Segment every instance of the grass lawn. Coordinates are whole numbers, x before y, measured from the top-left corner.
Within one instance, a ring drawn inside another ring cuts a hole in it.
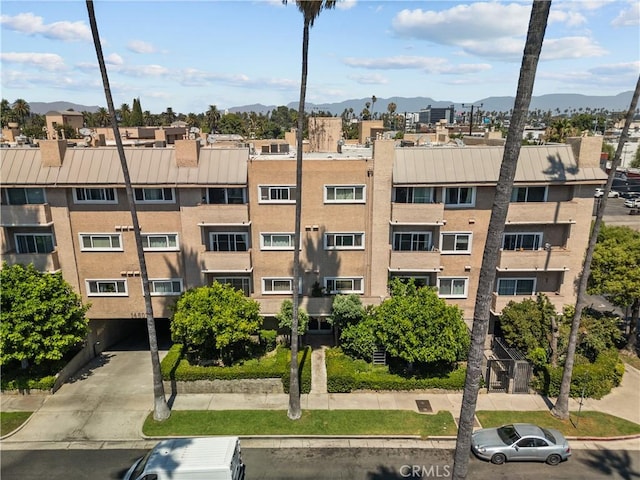
[[[600,412],[588,411],[583,411],[579,414],[575,412],[571,412],[569,420],[561,420],[556,418],[548,411],[479,411],[475,413],[483,427],[495,427],[511,423],[531,423],[559,430],[566,436],[583,436],[604,437],[640,434],[640,425],[623,419]]]
[[[0,436],[5,435],[11,432],[22,425],[27,419],[31,416],[32,412],[0,412]]]
[[[285,410],[227,410],[225,411],[174,411],[168,420],[161,422],[154,421],[151,414],[146,420],[143,427],[144,434],[150,436],[232,435],[419,435],[423,437],[442,435],[456,435],[456,428],[452,415],[448,412],[439,412],[435,414],[419,414],[415,412],[394,410],[303,410],[301,419],[294,421],[289,420]]]

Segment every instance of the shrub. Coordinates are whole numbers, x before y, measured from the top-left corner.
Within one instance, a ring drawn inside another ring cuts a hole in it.
[[[260,330],[259,334],[261,343],[265,348],[267,352],[273,351],[276,347],[277,335],[277,330]]]
[[[311,379],[312,375],[311,364],[311,347],[307,347],[299,351],[298,359],[299,365],[299,376],[300,394],[309,393],[311,389]],[[282,382],[285,393],[289,393],[290,381],[290,350],[289,355],[286,369],[282,376]]]

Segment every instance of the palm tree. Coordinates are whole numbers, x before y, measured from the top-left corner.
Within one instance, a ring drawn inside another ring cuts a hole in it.
[[[130,125],[129,124],[129,119],[131,112],[130,106],[126,103],[123,103],[118,111],[120,115],[120,119],[122,123],[123,126],[132,126]]]
[[[591,269],[591,264],[601,226],[609,192],[612,186],[616,171],[620,163],[624,146],[628,139],[628,132],[634,117],[634,112],[636,108],[640,94],[640,78],[639,76],[632,98],[630,106],[627,112],[624,126],[619,140],[618,145],[609,173],[603,196],[600,200],[585,256],[583,270],[579,279],[575,309],[572,321],[560,390],[556,402],[552,411],[553,415],[562,419],[569,419],[568,403],[575,356],[575,352],[583,309],[586,307],[586,290]]]
[[[299,248],[300,244],[301,220],[302,163],[306,89],[307,85],[308,57],[309,32],[315,20],[320,14],[322,10],[335,8],[336,0],[296,0],[296,6],[303,15],[302,68],[297,123],[296,141],[297,145],[296,160],[295,224],[294,241],[293,276],[293,306],[291,332],[290,390],[289,395],[288,418],[293,420],[299,419],[301,415],[299,378],[298,371],[298,323],[300,268]],[[287,4],[287,0],[283,0],[283,4]]]
[[[374,119],[374,113],[375,104],[377,100],[377,98],[374,94],[371,99],[371,119]]]
[[[132,218],[136,246],[140,267],[144,297],[153,376],[154,398],[154,412],[153,416],[156,421],[166,420],[170,415],[170,410],[166,401],[160,366],[158,347],[149,286],[149,282],[143,248],[134,195],[123,146],[114,112],[114,107],[96,21],[92,0],[86,0],[93,40],[97,55],[108,107],[111,114],[110,116],[123,173],[128,202]]]
[[[104,107],[100,107],[96,113],[95,115],[97,126],[104,127],[110,122],[110,115],[108,111]]]
[[[0,105],[0,115],[1,119],[0,122],[2,127],[6,127],[11,120],[12,122],[13,115],[13,111],[9,102],[7,99],[2,98]]]
[[[210,105],[208,110],[206,114],[207,123],[211,133],[215,133],[217,129],[218,124],[221,118],[221,114],[216,105]]]
[[[23,99],[16,99],[12,106],[14,114],[18,118],[20,126],[24,126],[25,122],[25,118],[29,116],[30,112],[30,107],[28,103]]]
[[[536,71],[547,23],[551,0],[534,0],[532,8],[512,117],[507,137],[492,209],[479,277],[479,284],[475,302],[471,344],[467,361],[467,369],[459,423],[452,475],[452,479],[463,479],[467,477],[471,437],[480,383],[484,346],[489,324],[492,291],[495,283],[497,261],[512,191],[522,138],[532,94]]]
[[[389,111],[390,118],[393,122],[393,124],[392,128],[395,129],[395,123],[396,125],[395,118],[395,112],[397,107],[396,103],[392,102],[390,102],[387,107],[388,113]]]

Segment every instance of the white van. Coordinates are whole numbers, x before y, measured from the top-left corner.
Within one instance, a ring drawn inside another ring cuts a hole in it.
[[[244,467],[241,457],[240,441],[238,437],[197,437],[195,438],[182,438],[165,440],[160,442],[143,457],[136,461],[126,473],[124,480],[244,480]]]

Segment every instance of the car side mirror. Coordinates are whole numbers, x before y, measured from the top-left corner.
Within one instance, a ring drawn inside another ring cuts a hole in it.
[[[514,445],[513,447],[517,452],[519,449],[518,445]]]

